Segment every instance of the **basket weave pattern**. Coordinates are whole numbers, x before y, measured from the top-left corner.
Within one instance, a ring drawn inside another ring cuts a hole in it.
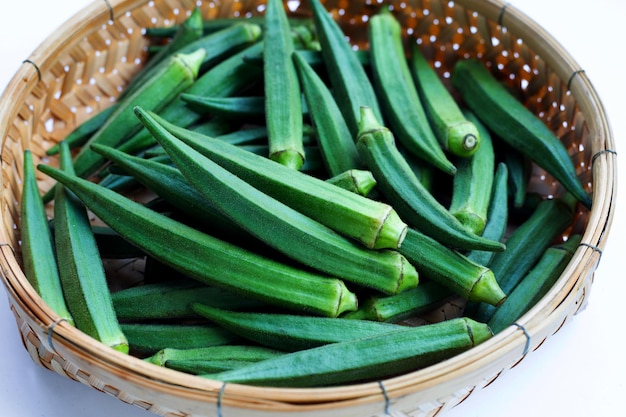
[[[582,182],[594,196],[594,207],[591,213],[582,210],[567,233],[583,233],[583,243],[551,292],[515,325],[480,346],[439,365],[385,381],[335,388],[286,390],[227,385],[156,367],[107,349],[65,323],[43,304],[26,280],[20,266],[19,243],[19,207],[24,149],[31,149],[36,162],[57,163],[45,156],[45,151],[94,113],[112,104],[146,58],[147,40],[141,31],[147,27],[169,25],[182,21],[197,4],[206,18],[261,15],[264,2],[243,1],[139,0],[96,1],[73,19],[26,60],[1,100],[0,128],[2,152],[0,210],[0,267],[23,343],[34,362],[50,370],[162,416],[249,415],[372,416],[393,412],[394,416],[435,416],[465,400],[473,391],[489,385],[557,331],[585,305],[611,220],[615,169],[612,139],[601,107],[586,76],[557,44],[544,44],[542,30],[510,6],[495,0],[469,0],[452,2],[439,0],[389,1],[406,31],[407,41],[417,41],[428,58],[446,80],[456,60],[473,56],[490,63],[493,73],[520,93],[520,98],[555,131],[568,148]],[[366,18],[379,10],[379,2],[325,1],[326,6],[341,23],[354,44],[366,48]],[[535,166],[531,188],[545,196],[558,196],[562,191],[550,176]],[[306,3],[289,2],[293,13],[307,15]],[[41,174],[40,190],[49,189],[51,181]]]

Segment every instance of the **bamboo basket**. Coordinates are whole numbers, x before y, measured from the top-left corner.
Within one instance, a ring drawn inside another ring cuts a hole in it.
[[[457,59],[472,56],[491,63],[492,72],[522,94],[524,102],[557,133],[569,150],[582,182],[593,195],[593,210],[581,210],[568,232],[583,233],[583,242],[553,289],[514,325],[479,346],[439,364],[407,374],[377,382],[318,389],[274,389],[222,383],[164,369],[109,349],[64,322],[43,302],[26,280],[20,262],[19,210],[24,149],[31,149],[37,162],[56,163],[46,158],[45,151],[90,115],[109,106],[146,59],[147,41],[141,29],[181,22],[196,4],[207,18],[256,15],[263,13],[262,1],[122,0],[98,0],[71,18],[26,59],[0,99],[1,168],[0,226],[0,261],[2,277],[24,346],[36,364],[161,416],[365,416],[439,416],[468,397],[473,391],[487,386],[527,356],[564,325],[585,305],[612,220],[616,187],[615,147],[604,109],[589,79],[571,56],[548,33],[514,7],[498,0],[420,0],[390,1],[409,36],[417,40],[445,78]],[[379,1],[325,1],[356,45],[365,46],[365,18],[380,7]],[[535,167],[531,187],[545,196],[557,195],[562,191],[549,175]],[[294,14],[307,15],[306,2],[287,2]],[[41,175],[40,186],[43,192],[52,184]]]

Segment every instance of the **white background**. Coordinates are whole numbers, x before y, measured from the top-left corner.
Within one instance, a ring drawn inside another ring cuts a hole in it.
[[[608,416],[618,415],[623,408],[624,376],[626,369],[623,340],[623,305],[626,289],[622,249],[626,236],[622,211],[617,209],[609,240],[596,275],[588,307],[537,351],[532,353],[518,366],[505,374],[487,388],[475,392],[463,403],[446,414],[447,417]],[[596,0],[592,2],[576,0],[511,0],[511,4],[527,14],[545,28],[563,45],[590,77],[606,108],[612,124],[619,156],[626,131],[625,72],[626,64],[623,37],[626,3],[622,0]],[[2,417],[148,417],[154,415],[34,365],[22,345],[5,293],[0,294],[0,331],[1,349],[0,372],[0,404]],[[0,91],[4,88],[21,64],[46,37],[75,13],[89,4],[91,0],[28,0],[3,3],[0,7],[3,22],[0,26]],[[616,203],[621,207],[622,194]]]

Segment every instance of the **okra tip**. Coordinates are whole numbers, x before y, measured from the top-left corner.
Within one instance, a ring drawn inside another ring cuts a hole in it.
[[[491,338],[494,334],[490,327],[485,323],[481,322],[468,318],[464,318],[467,326],[468,332],[473,342],[474,347],[475,346]]]
[[[207,51],[203,48],[200,48],[188,54],[181,53],[177,54],[174,58],[179,60],[192,74],[194,79],[199,75],[200,67],[204,60],[207,55]]]
[[[461,157],[470,157],[480,148],[480,136],[478,130],[472,122],[467,121],[467,122],[458,123],[450,127],[448,134],[448,147],[450,152]]]
[[[369,132],[377,131],[385,127],[380,123],[376,117],[375,113],[371,107],[367,106],[361,106],[360,111],[359,130],[357,136],[357,138],[362,136]]]
[[[127,341],[123,341],[121,342],[110,346],[113,348],[113,349],[124,354],[129,354],[129,344]]]
[[[304,163],[304,155],[296,150],[288,150],[272,153],[269,158],[283,165],[296,170],[300,170]]]
[[[486,225],[486,218],[466,208],[455,212],[453,214],[470,232],[479,236],[482,235],[484,229]]]
[[[506,298],[506,295],[503,291],[498,283],[494,274],[490,269],[485,268],[483,273],[471,289],[467,300],[477,302],[484,302],[494,306],[498,306],[504,302]]]
[[[399,254],[400,258],[401,266],[401,276],[399,281],[398,288],[396,293],[400,293],[407,290],[416,288],[419,283],[419,274],[415,267],[403,256]]]
[[[340,282],[340,290],[341,294],[338,302],[337,309],[334,315],[336,317],[348,312],[355,311],[358,309],[358,300],[356,294],[350,291],[341,280]]]
[[[381,227],[376,235],[373,247],[375,249],[382,249],[387,248],[392,249],[396,249],[400,247],[406,236],[408,230],[408,226],[399,216],[395,210],[391,209],[383,222]]]

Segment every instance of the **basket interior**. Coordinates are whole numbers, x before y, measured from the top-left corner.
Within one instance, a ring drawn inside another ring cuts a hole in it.
[[[196,4],[205,18],[232,17],[246,17],[264,14],[264,1],[199,1],[169,0],[139,1],[114,1],[111,10],[100,4],[97,14],[88,18],[83,36],[66,39],[40,62],[25,62],[22,74],[27,74],[29,87],[12,98],[12,108],[2,110],[10,115],[2,136],[2,186],[1,205],[4,234],[19,262],[21,181],[24,149],[31,149],[36,163],[56,164],[56,159],[45,155],[46,150],[61,140],[78,125],[97,112],[111,105],[132,77],[147,59],[148,40],[144,37],[144,28],[171,25],[182,21]],[[588,192],[592,194],[592,137],[585,118],[568,86],[569,81],[558,77],[540,56],[533,52],[522,37],[514,35],[496,19],[491,19],[456,2],[441,0],[385,1],[384,7],[390,6],[404,27],[407,42],[418,42],[426,56],[445,80],[449,80],[450,72],[457,60],[472,57],[488,62],[490,69],[519,95],[523,102],[551,128],[567,147],[581,180]],[[342,25],[356,48],[367,48],[366,29],[367,19],[383,6],[380,2],[351,2],[341,0],[323,2]],[[563,191],[550,175],[535,165],[530,189],[546,197],[559,196]],[[567,233],[583,233],[589,221],[589,213],[582,208]],[[293,16],[309,16],[306,2],[290,1],[286,3]],[[50,188],[53,182],[42,174],[39,179],[42,192]]]

